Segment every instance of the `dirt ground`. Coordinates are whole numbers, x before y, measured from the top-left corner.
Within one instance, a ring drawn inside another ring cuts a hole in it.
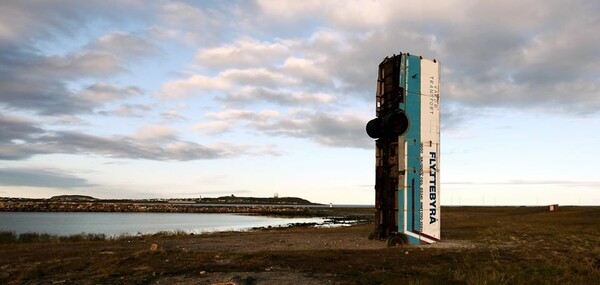
[[[600,207],[563,207],[557,212],[547,212],[545,208],[489,207],[454,207],[442,209],[442,242],[436,244],[387,247],[385,241],[370,240],[366,238],[374,226],[370,224],[333,228],[295,227],[282,229],[266,229],[249,232],[234,232],[192,235],[180,234],[133,237],[104,241],[0,244],[0,284],[431,284],[524,284],[528,283],[573,284],[600,284]]]

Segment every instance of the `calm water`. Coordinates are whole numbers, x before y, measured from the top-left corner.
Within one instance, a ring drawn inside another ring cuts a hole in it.
[[[283,226],[293,223],[313,222],[322,223],[324,218],[283,218],[259,216],[228,214],[169,213],[66,213],[60,212],[56,213],[26,212],[0,212],[0,231],[13,231],[18,234],[28,232],[46,233],[60,235],[69,235],[81,233],[103,233],[110,236],[128,233],[133,234],[141,233],[148,234],[164,231],[170,231],[181,230],[193,233],[251,229],[252,227]]]

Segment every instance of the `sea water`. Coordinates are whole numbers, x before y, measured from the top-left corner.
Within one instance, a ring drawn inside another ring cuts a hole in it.
[[[83,233],[96,233],[111,236],[126,234],[150,234],[162,231],[184,231],[190,233],[196,233],[246,230],[255,227],[273,227],[286,226],[293,223],[324,223],[324,218],[299,218],[260,216],[256,215],[193,213],[118,213],[76,212],[0,212],[0,231],[14,232],[18,234],[30,232],[51,234],[64,236]]]

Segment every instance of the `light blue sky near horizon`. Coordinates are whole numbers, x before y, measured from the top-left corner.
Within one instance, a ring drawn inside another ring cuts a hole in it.
[[[600,27],[600,5],[576,0],[566,12],[559,3],[541,1],[490,3],[463,1],[434,2],[360,1],[201,1],[112,1],[54,1],[0,2],[0,197],[47,197],[64,194],[79,194],[105,198],[165,198],[232,195],[245,196],[297,196],[321,203],[348,204],[374,204],[374,144],[364,132],[365,123],[374,116],[374,97],[378,63],[386,56],[404,51],[441,61],[442,118],[441,193],[442,205],[542,205],[547,204],[600,205],[600,181],[594,167],[600,154],[600,108],[600,37],[595,33]],[[500,15],[515,15],[510,22]]]

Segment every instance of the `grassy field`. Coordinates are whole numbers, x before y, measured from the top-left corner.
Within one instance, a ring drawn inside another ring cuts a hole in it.
[[[366,237],[373,228],[370,224],[339,228],[319,228],[299,227],[238,233],[224,233],[189,235],[181,232],[139,237],[123,237],[111,239],[95,236],[82,236],[70,238],[30,238],[26,241],[8,233],[0,238],[0,284],[600,284],[600,207],[561,207],[558,212],[549,212],[543,207],[445,207],[442,213],[442,242],[432,245],[421,245],[386,247],[385,241],[369,241]],[[372,209],[340,209],[338,214],[370,214]]]

